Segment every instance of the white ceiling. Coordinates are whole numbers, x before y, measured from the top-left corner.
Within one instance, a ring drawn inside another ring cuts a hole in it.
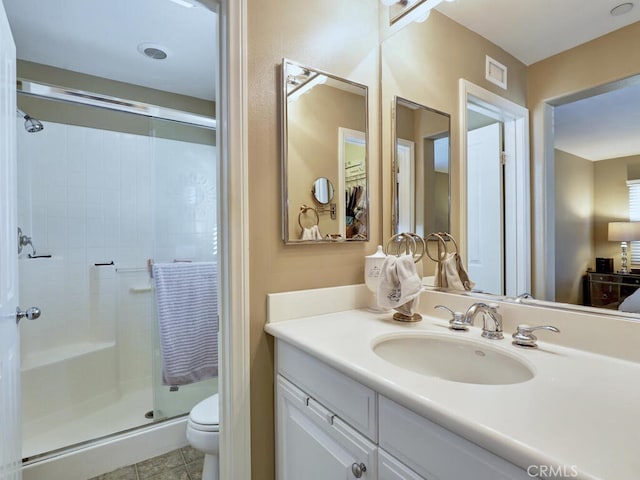
[[[171,92],[210,100],[214,100],[217,53],[216,13],[200,5],[190,9],[167,0],[3,0],[15,40],[18,58],[74,71]],[[136,48],[143,43],[157,44],[165,48],[168,55],[165,60],[154,60],[142,55]]]
[[[440,12],[491,41],[511,54],[527,65],[534,63],[640,20],[640,5],[636,5],[629,13],[619,16],[611,16],[610,9],[628,0],[457,0],[452,2],[443,2],[436,8]]]
[[[619,16],[610,16],[611,9],[627,0],[457,0],[451,3],[443,2],[436,8],[442,13],[493,42],[524,63],[529,65],[636,22],[640,20],[640,0],[631,0],[635,5],[629,13]],[[637,85],[554,108],[555,144],[557,148],[590,160],[599,160],[640,154],[640,89]]]
[[[556,148],[589,160],[595,161],[636,155],[640,153],[640,85],[632,85],[627,87],[554,108],[555,142]]]

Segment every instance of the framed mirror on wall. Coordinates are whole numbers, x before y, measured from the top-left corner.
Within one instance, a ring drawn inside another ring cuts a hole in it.
[[[397,96],[394,101],[394,121],[393,182],[393,233],[414,232],[424,237],[433,232],[449,232],[450,228],[450,115]]]
[[[288,244],[351,241],[367,241],[369,236],[368,174],[368,87],[307,66],[284,59],[282,63],[282,198],[283,240]]]

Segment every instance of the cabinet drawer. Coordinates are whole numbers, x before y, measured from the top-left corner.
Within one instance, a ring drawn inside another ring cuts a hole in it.
[[[277,372],[295,384],[336,414],[340,418],[367,437],[375,442],[377,438],[377,424],[376,420],[377,408],[376,393],[370,389],[287,343],[279,340],[276,345]]]
[[[420,475],[430,480],[459,480],[463,479],[486,480],[531,480],[530,476],[522,469],[493,454],[434,423],[379,395],[379,445]]]
[[[379,448],[378,455],[378,480],[427,480],[409,469],[383,450]]]

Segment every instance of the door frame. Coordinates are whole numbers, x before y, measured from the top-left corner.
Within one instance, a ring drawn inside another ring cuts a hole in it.
[[[228,253],[221,265],[221,276],[229,280],[223,283],[221,295],[220,368],[219,388],[220,404],[220,479],[251,480],[251,413],[250,390],[249,240],[248,135],[248,69],[247,0],[221,0],[220,11],[220,119],[218,125],[220,132],[220,150],[222,162],[221,181],[221,213],[222,232],[220,240],[221,249]]]
[[[514,202],[505,201],[505,295],[513,296],[531,291],[531,243],[530,184],[529,133],[529,112],[526,108],[489,91],[464,79],[459,79],[459,125],[460,157],[460,192],[459,239],[461,251],[466,255],[468,250],[467,217],[466,205],[467,201],[467,133],[468,121],[467,110],[470,104],[481,108],[483,113],[503,122],[504,126],[505,160],[505,198],[514,198]]]

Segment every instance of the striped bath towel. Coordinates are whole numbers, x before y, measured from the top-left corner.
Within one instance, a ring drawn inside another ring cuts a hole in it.
[[[217,264],[213,262],[196,262],[190,263],[181,262],[153,264],[153,276],[155,281],[163,376],[163,385],[184,385],[218,376],[218,351],[217,338],[218,330],[217,273]]]

